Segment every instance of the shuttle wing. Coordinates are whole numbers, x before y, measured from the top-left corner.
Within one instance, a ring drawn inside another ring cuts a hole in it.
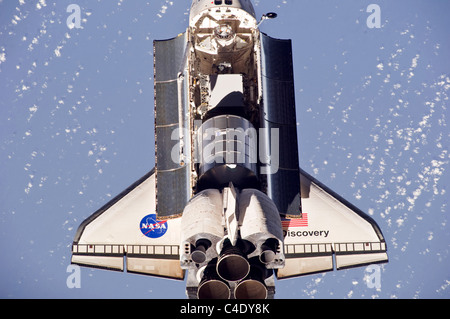
[[[121,271],[125,269],[129,272],[137,273],[182,280],[185,272],[180,268],[179,256],[180,230],[181,218],[164,221],[158,221],[155,212],[155,178],[154,169],[83,222],[76,233],[72,248],[72,263],[84,266]]]
[[[321,183],[316,180],[301,169],[302,219],[286,219],[282,220],[284,236],[285,267],[278,270],[277,276],[279,279],[332,270],[334,265],[337,270],[368,264],[388,262],[386,243],[380,229],[374,220]],[[335,257],[335,265],[333,259],[333,253]]]

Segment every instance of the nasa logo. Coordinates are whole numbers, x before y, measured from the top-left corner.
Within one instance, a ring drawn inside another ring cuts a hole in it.
[[[141,232],[147,237],[154,239],[160,238],[165,235],[168,229],[168,226],[167,221],[157,221],[156,218],[156,214],[151,214],[146,216],[141,220],[140,225]]]

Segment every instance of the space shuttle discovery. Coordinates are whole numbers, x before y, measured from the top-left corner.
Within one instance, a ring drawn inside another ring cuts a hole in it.
[[[258,22],[251,0],[192,0],[188,30],[172,39],[154,42],[155,140],[156,167],[83,222],[76,233],[72,248],[72,264],[115,270],[186,281],[186,295],[194,299],[258,299],[275,298],[275,280],[388,261],[386,242],[376,222],[357,208],[299,168],[295,97],[291,41],[272,38],[258,30],[264,20],[277,17],[275,13],[268,13]]]

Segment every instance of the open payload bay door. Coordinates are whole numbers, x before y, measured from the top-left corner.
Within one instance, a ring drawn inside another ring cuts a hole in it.
[[[187,32],[172,39],[154,41],[154,68],[155,122],[156,192],[156,207],[157,217],[159,221],[178,218],[182,216],[183,210],[192,195],[192,190],[189,160],[191,152],[190,147],[190,134],[185,133],[189,127],[189,111],[188,94],[189,90],[186,72],[186,65],[188,50]]]
[[[282,156],[272,156],[271,162],[261,168],[266,172],[267,187],[263,190],[273,200],[281,215],[290,218],[298,218],[301,213],[299,170],[299,163],[298,148],[292,146],[297,144],[297,126],[295,100],[295,93],[293,63],[292,44],[291,40],[275,39],[261,32],[261,78],[262,100],[261,125],[261,134],[259,138],[266,141],[277,141],[276,146],[271,143],[264,144],[263,148],[269,148],[269,154],[274,154],[279,151]],[[274,145],[278,150],[272,149]]]
[[[184,279],[185,272],[181,269],[179,259],[180,254],[179,250],[181,218],[164,221],[158,221],[155,212],[155,178],[154,169],[147,174],[83,222],[77,232],[72,247],[72,263],[83,266],[121,271],[125,269],[130,272],[180,280]]]
[[[307,274],[329,271],[334,270],[333,253],[335,256],[335,266],[337,270],[370,264],[388,262],[386,243],[380,229],[374,220],[324,185],[319,182],[302,170],[301,171],[302,218],[296,219],[283,219],[282,223],[284,235],[285,268],[278,270],[277,275],[279,279],[294,277]]]

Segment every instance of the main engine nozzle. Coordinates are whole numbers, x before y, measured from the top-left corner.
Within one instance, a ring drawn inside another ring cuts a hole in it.
[[[239,246],[232,246],[230,242],[227,239],[224,244],[223,248],[217,263],[217,272],[219,276],[223,279],[227,281],[238,281],[244,279],[249,274],[250,270],[250,265],[243,251]]]
[[[266,268],[261,264],[252,264],[250,273],[246,278],[236,285],[234,294],[236,299],[267,299],[268,295],[268,290],[264,282],[266,275]]]
[[[230,299],[231,295],[230,289],[229,285],[220,278],[217,273],[215,268],[215,264],[209,265],[205,268],[203,278],[198,287],[197,295],[198,299]]]

